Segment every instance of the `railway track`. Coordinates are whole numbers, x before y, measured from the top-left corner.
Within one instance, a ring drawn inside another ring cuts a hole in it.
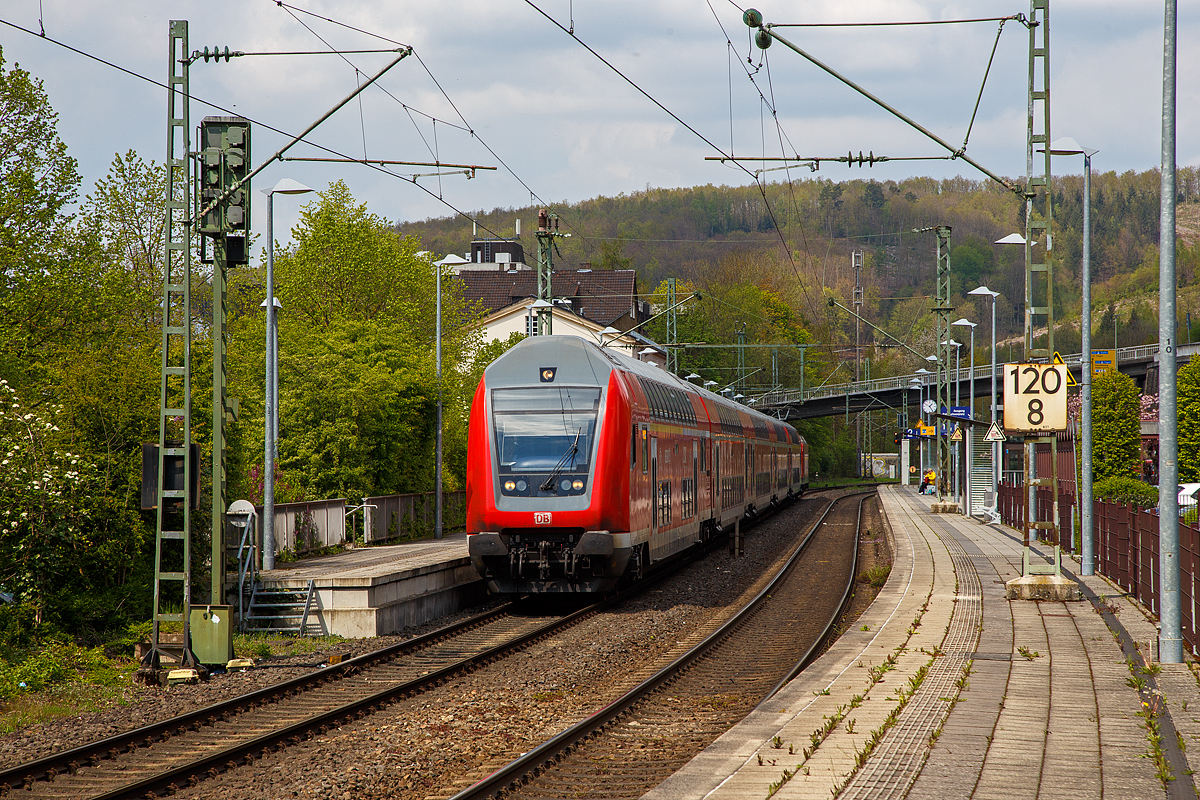
[[[444,628],[212,706],[0,771],[0,796],[22,798],[80,798],[111,800],[169,795],[214,776],[373,713],[494,662],[563,631],[626,600],[670,576],[675,568],[656,573],[628,590],[565,615],[534,615],[511,603]],[[681,568],[720,544],[716,541],[675,565]]]
[[[868,498],[849,496],[832,502],[780,572],[746,607],[693,649],[613,703],[458,794],[451,800],[473,800],[496,796],[508,798],[636,798],[666,778],[790,680],[822,650],[846,608],[855,578],[862,505]]]

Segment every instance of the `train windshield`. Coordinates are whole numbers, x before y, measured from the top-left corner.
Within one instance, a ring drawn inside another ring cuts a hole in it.
[[[492,408],[500,473],[567,472],[580,472],[589,470],[591,448],[594,440],[601,392],[599,388],[549,387],[545,388],[499,389],[492,392]]]

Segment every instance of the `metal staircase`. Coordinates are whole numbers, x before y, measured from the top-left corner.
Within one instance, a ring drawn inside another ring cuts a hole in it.
[[[309,580],[306,588],[282,589],[265,589],[259,583],[254,584],[247,613],[243,621],[243,630],[247,632],[273,633],[297,635],[319,635],[321,631],[319,622],[309,620],[316,607],[315,603],[316,597],[314,580]]]

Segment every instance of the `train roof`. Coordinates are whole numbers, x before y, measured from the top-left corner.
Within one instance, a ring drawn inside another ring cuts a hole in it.
[[[802,438],[790,424],[700,387],[652,364],[640,361],[577,336],[569,335],[529,336],[491,364],[484,372],[489,386],[526,386],[542,369],[555,368],[554,382],[604,386],[613,367],[638,376],[674,386],[685,392],[701,396],[707,403],[745,414],[773,426],[782,425],[791,428],[794,436]]]

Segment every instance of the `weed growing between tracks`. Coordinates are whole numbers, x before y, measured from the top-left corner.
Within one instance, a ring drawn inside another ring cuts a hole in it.
[[[901,655],[909,650],[908,645],[917,630],[921,625],[923,616],[928,611],[933,587],[907,631],[906,639],[879,664],[867,670],[870,682],[864,692],[853,697],[848,705],[837,707],[832,715],[823,715],[824,724],[810,734],[811,746],[803,749],[802,754],[803,760],[793,769],[785,769],[778,780],[768,786],[766,798],[771,798],[797,774],[808,776],[810,772],[808,762],[824,742],[846,717],[848,711],[859,707],[873,688],[883,680],[887,673],[896,669]],[[870,733],[862,751],[855,746],[855,765],[840,784],[835,784],[831,792],[835,798],[854,776],[870,755],[888,730],[894,725],[900,713],[922,684],[933,661],[942,653],[939,649],[909,680],[907,688],[902,687],[897,691],[898,703],[890,712],[880,727]],[[845,727],[846,732],[853,735],[856,719],[848,721]],[[826,695],[830,692],[827,688],[813,694]],[[759,766],[764,765],[761,753],[758,758]]]

